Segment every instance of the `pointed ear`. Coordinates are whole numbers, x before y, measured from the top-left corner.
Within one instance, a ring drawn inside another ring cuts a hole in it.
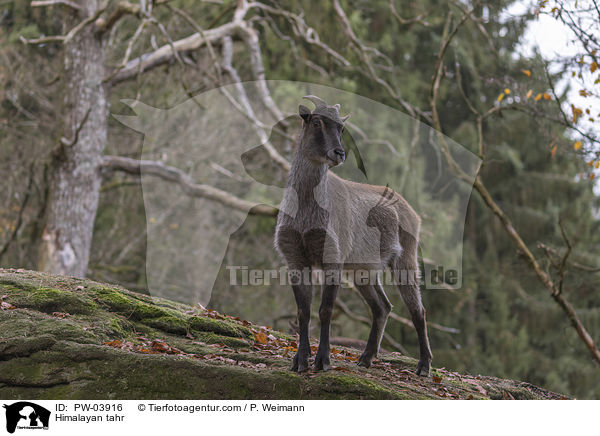
[[[305,122],[308,122],[311,112],[307,107],[303,105],[299,105],[299,114]]]

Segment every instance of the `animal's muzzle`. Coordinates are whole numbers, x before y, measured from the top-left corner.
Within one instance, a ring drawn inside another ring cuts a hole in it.
[[[329,157],[331,161],[332,161],[337,165],[338,165],[344,162],[346,157],[346,154],[343,148],[339,147],[333,150],[329,153]]]

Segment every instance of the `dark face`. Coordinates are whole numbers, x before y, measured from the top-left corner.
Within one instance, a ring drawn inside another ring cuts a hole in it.
[[[343,130],[343,124],[325,116],[300,112],[304,122],[302,134],[302,141],[303,151],[309,159],[317,164],[327,164],[332,167],[343,163],[346,157],[346,154],[341,142],[341,138]]]

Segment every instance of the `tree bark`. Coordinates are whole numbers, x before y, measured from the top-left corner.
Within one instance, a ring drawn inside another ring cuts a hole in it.
[[[62,111],[63,125],[63,137],[57,146],[53,155],[46,221],[39,252],[38,267],[41,271],[80,277],[85,276],[91,247],[94,220],[96,215],[101,179],[99,170],[106,141],[108,108],[105,89],[103,84],[105,55],[103,38],[94,32],[94,27],[89,24],[64,44],[64,57],[62,77],[64,88]],[[99,6],[100,0],[79,1],[81,8],[77,11],[69,11],[65,21],[67,31],[94,14]]]

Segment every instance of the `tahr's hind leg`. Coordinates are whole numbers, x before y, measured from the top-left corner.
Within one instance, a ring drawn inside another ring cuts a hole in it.
[[[420,351],[420,355],[416,370],[416,374],[426,377],[429,373],[431,362],[433,356],[430,348],[427,331],[426,320],[426,311],[422,304],[419,289],[417,285],[399,285],[400,292],[403,299],[410,312],[413,324],[416,330],[418,336]]]
[[[401,296],[409,311],[418,336],[420,351],[420,355],[416,370],[417,375],[428,376],[433,355],[430,348],[427,331],[426,320],[426,312],[423,306],[419,286],[419,273],[416,254],[416,241],[411,237],[405,237],[402,243],[404,250],[402,257],[396,257],[391,260],[390,265],[393,271]]]
[[[375,284],[357,285],[359,291],[371,309],[372,317],[372,324],[366,347],[359,360],[358,366],[370,367],[372,362],[373,357],[377,355],[390,311],[392,306],[378,280]]]

